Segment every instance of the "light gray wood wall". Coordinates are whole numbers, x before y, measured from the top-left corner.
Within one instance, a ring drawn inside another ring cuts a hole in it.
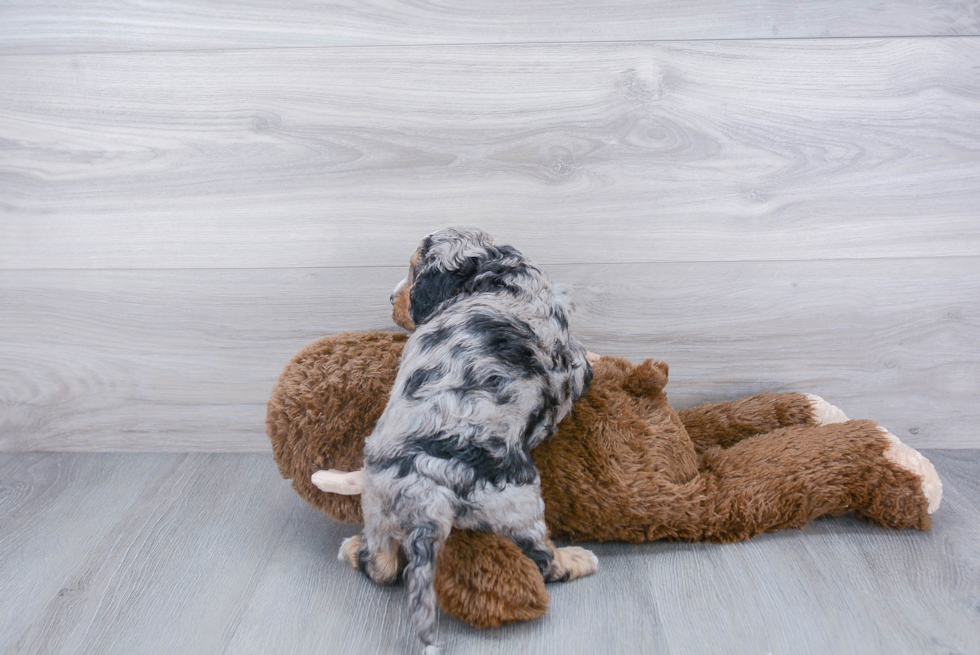
[[[812,0],[805,2],[781,0],[727,0],[652,2],[648,0],[577,0],[573,2],[506,0],[479,3],[463,0],[444,0],[434,4],[391,0],[356,1],[274,0],[246,3],[216,3],[205,0],[161,0],[151,3],[116,3],[85,0],[37,0],[0,5],[0,52],[87,52],[148,50],[300,47],[350,45],[596,42],[603,41],[896,36],[980,35],[980,10],[974,0],[847,0]]]
[[[296,1],[219,8],[193,1],[145,5],[10,3],[0,8],[0,450],[265,451],[264,402],[282,365],[303,343],[338,330],[391,329],[387,300],[420,236],[456,222],[483,226],[571,285],[579,306],[574,326],[592,350],[639,359],[653,356],[671,363],[670,396],[678,406],[771,390],[820,393],[855,417],[876,418],[911,444],[923,447],[980,447],[980,35],[980,2],[810,3],[803,7],[780,2],[648,3],[627,1],[558,7],[531,3],[421,6],[389,2],[318,5]]]

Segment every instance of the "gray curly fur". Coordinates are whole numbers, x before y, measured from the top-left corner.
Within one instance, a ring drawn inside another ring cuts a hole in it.
[[[569,333],[570,298],[513,247],[496,245],[489,235],[476,229],[448,228],[427,236],[420,245],[417,261],[404,284],[411,283],[410,312],[417,329],[406,344],[389,402],[365,447],[365,486],[362,498],[365,528],[358,560],[363,571],[377,579],[375,562],[401,544],[406,555],[409,603],[417,633],[430,653],[435,649],[436,601],[433,583],[435,560],[452,527],[485,530],[509,537],[537,564],[548,581],[560,575],[547,534],[538,472],[530,455],[531,449],[554,434],[558,422],[569,412],[574,401],[587,390],[592,374],[584,349]]]

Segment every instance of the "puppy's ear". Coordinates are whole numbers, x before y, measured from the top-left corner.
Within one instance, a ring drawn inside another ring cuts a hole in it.
[[[417,273],[410,291],[410,316],[415,326],[421,326],[441,303],[456,295],[462,291],[467,281],[472,278],[477,271],[479,264],[478,258],[469,258],[464,261],[459,269],[447,271],[438,270],[434,266],[430,266]]]

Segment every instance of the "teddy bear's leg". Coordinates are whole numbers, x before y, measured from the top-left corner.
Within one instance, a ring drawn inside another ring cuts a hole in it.
[[[818,396],[798,393],[765,393],[732,401],[703,404],[695,407],[677,410],[699,454],[714,446],[730,447],[743,439],[766,433],[784,427],[796,425],[824,425],[848,420],[843,412]]]
[[[497,627],[516,621],[528,621],[544,615],[547,611],[550,599],[538,567],[522,553],[512,540],[492,533],[469,530],[453,530],[438,558],[434,583],[439,604],[443,611],[477,628]]]
[[[941,484],[933,466],[920,454],[871,421],[850,421],[822,426],[792,426],[742,441],[729,448],[711,448],[702,455],[700,467],[706,495],[703,538],[712,540],[735,541],[763,532],[793,527],[801,528],[813,518],[853,511],[886,527],[928,529],[931,524],[930,515],[938,506],[941,499]]]

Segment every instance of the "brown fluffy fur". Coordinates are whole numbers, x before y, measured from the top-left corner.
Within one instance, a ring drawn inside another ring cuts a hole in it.
[[[439,557],[435,580],[438,600],[443,611],[464,620],[477,628],[497,627],[506,623],[531,620],[543,615],[547,611],[550,599],[538,567],[509,539],[487,533],[464,530],[453,531]]]
[[[312,342],[291,359],[275,385],[268,403],[266,425],[272,444],[274,456],[283,477],[291,480],[295,491],[317,509],[341,522],[358,523],[362,521],[359,497],[322,493],[310,480],[312,472],[322,469],[357,470],[362,467],[364,442],[386,405],[397,372],[398,360],[408,335],[386,332],[343,333]]]
[[[595,373],[589,392],[579,400],[554,437],[532,452],[541,476],[547,523],[554,538],[643,542],[663,538],[732,542],[766,531],[803,526],[813,518],[851,511],[887,527],[927,529],[931,524],[919,479],[882,456],[888,443],[873,421],[854,421],[817,427],[807,398],[800,394],[767,394],[675,411],[666,399],[667,364],[648,361],[638,366],[619,358],[604,357],[592,365]],[[361,466],[364,441],[386,404],[406,335],[378,332],[330,336],[308,345],[287,365],[268,403],[267,429],[281,473],[310,504],[339,521],[360,522],[359,497],[323,493],[309,481],[317,469],[358,470]],[[443,611],[480,628],[544,615],[550,600],[537,567],[509,540],[487,533],[455,531],[438,559],[436,590]]]

